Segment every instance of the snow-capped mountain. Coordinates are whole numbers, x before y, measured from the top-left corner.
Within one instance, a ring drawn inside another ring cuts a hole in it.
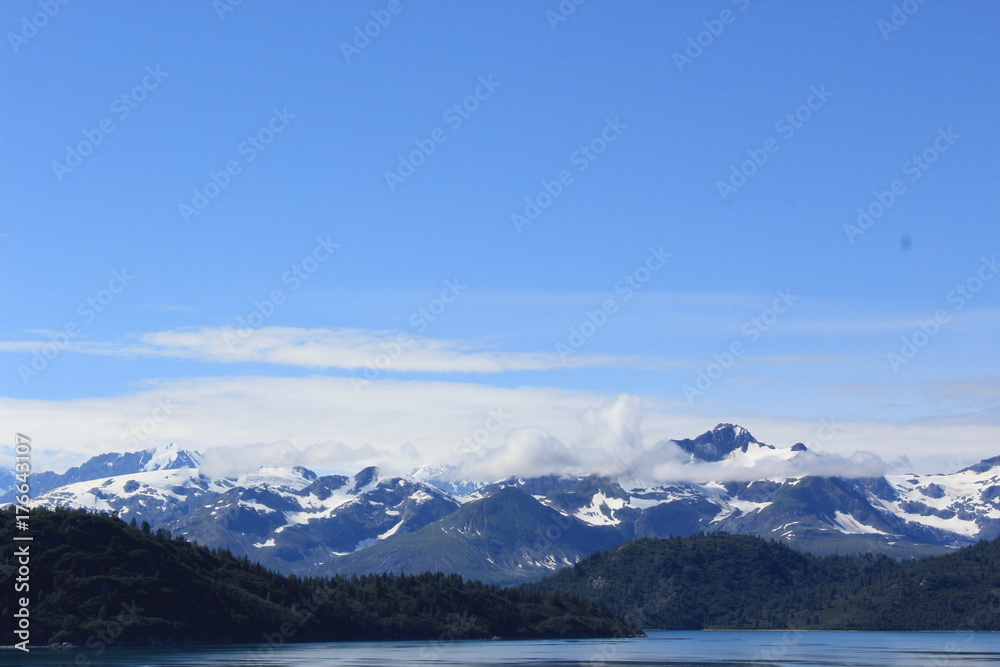
[[[88,460],[80,466],[72,468],[61,474],[45,471],[31,474],[32,495],[37,497],[51,490],[73,483],[160,470],[198,468],[202,463],[201,454],[179,449],[174,443],[161,447],[156,447],[138,452],[101,454]],[[0,493],[0,503],[7,503],[13,501],[13,495],[10,489],[5,485]]]
[[[713,465],[720,471],[761,471],[757,481],[663,482],[592,475],[517,476],[487,484],[471,480],[453,481],[454,468],[424,466],[403,477],[383,477],[376,468],[367,468],[352,476],[320,476],[304,467],[265,467],[239,477],[213,478],[201,472],[202,456],[171,445],[142,452],[100,455],[60,475],[48,472],[33,476],[34,505],[81,507],[145,521],[210,546],[223,547],[281,571],[308,574],[341,572],[443,570],[503,583],[532,579],[632,538],[678,536],[717,531],[754,534],[779,539],[814,553],[878,551],[900,556],[933,554],[1000,535],[1000,456],[948,475],[900,475],[859,479],[814,476],[776,477],[768,462],[796,463],[817,456],[800,443],[784,449],[758,442],[745,428],[722,424],[696,438],[658,443],[650,452],[683,467]]]
[[[401,478],[381,478],[376,468],[367,468],[352,477],[338,475],[318,477],[307,469],[296,466],[290,475],[280,469],[272,469],[239,478],[232,488],[192,511],[172,526],[173,531],[201,543],[228,548],[235,553],[249,555],[268,566],[283,571],[306,572],[332,559],[357,551],[394,535],[408,533],[452,513],[460,504],[436,487]]]
[[[382,478],[376,468],[367,468],[352,477],[336,475],[320,477],[304,467],[264,467],[235,478],[211,478],[200,471],[202,455],[170,446],[132,453],[100,455],[58,477],[71,482],[40,493],[33,474],[33,506],[81,508],[117,514],[126,520],[148,521],[154,528],[163,528],[206,545],[225,548],[285,572],[307,571],[333,557],[348,554],[391,536],[410,532],[453,512],[461,504],[435,486],[401,478]],[[42,479],[56,477],[51,472]]]
[[[910,523],[925,526],[929,529],[963,537],[968,541],[993,539],[1000,536],[1000,455],[950,474],[889,476],[885,478],[891,490],[882,485],[878,487],[883,493],[874,493],[876,503],[882,509]]]
[[[424,465],[410,471],[406,477],[415,481],[423,482],[434,486],[456,498],[471,499],[477,491],[486,484],[469,479],[453,480],[452,477],[458,470],[457,466],[449,465]]]
[[[33,497],[32,506],[80,508],[118,514],[127,520],[134,516],[139,520],[144,520],[157,527],[169,528],[172,524],[226,489],[229,483],[225,480],[212,480],[200,473],[197,468],[188,468],[153,470],[87,480],[68,484]]]
[[[719,424],[716,428],[701,435],[694,439],[688,439],[672,441],[682,450],[690,454],[692,461],[716,462],[733,458],[741,454],[748,455],[752,457],[763,449],[774,451],[775,447],[758,442],[745,428],[730,424]]]

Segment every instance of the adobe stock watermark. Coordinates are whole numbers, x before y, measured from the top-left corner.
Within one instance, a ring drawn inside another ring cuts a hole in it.
[[[223,331],[223,339],[231,352],[237,345],[246,340],[269,319],[286,300],[287,296],[297,290],[318,271],[319,267],[329,260],[341,244],[332,242],[331,235],[324,237],[318,236],[314,247],[304,258],[284,271],[281,277],[282,284],[288,286],[288,294],[282,288],[274,288],[264,299],[253,299],[253,309],[246,315],[238,317],[235,329]]]
[[[91,155],[117,127],[115,118],[119,122],[126,120],[131,114],[170,74],[161,70],[159,63],[155,67],[147,66],[140,82],[129,90],[115,97],[109,106],[112,116],[106,116],[99,121],[94,128],[82,130],[83,139],[74,144],[68,144],[64,147],[66,151],[63,161],[53,161],[51,166],[57,181],[61,183],[66,176],[82,164],[85,158]]]
[[[910,20],[928,0],[904,0],[901,3],[892,5],[892,11],[887,19],[883,18],[878,20],[876,25],[883,37],[884,41],[888,42],[892,34],[896,32]]]
[[[380,343],[381,352],[366,360],[360,377],[352,374],[351,383],[355,393],[359,395],[362,390],[390,370],[395,361],[416,344],[412,334],[406,330],[397,334],[394,340]],[[418,334],[424,333],[432,323],[438,320],[458,299],[468,287],[455,278],[444,280],[444,286],[437,297],[412,312],[407,320],[412,330]]]
[[[327,602],[332,599],[332,591],[325,585],[318,589],[301,596],[289,607],[293,621],[283,621],[273,632],[266,632],[261,635],[264,640],[257,648],[248,651],[247,658],[250,664],[273,665],[273,652],[279,647],[290,641],[293,636],[309,622],[316,618],[316,612]]]
[[[717,18],[704,20],[702,24],[705,29],[699,32],[694,37],[687,35],[687,44],[683,52],[675,51],[672,55],[673,61],[679,72],[683,73],[685,68],[693,64],[709,48],[715,43],[716,39],[722,35],[728,25],[734,24],[738,16],[732,9],[726,8],[721,11]],[[750,6],[750,0],[731,0],[741,12],[745,12]]]
[[[664,251],[662,245],[658,247],[650,247],[646,258],[637,268],[623,276],[614,286],[614,292],[622,298],[620,304],[617,297],[609,297],[602,302],[599,308],[588,310],[580,323],[569,328],[569,334],[565,342],[560,341],[555,344],[555,350],[564,364],[573,353],[577,352],[602,329],[619,310],[621,304],[629,301],[652,277],[655,273],[662,269],[673,255]]]
[[[144,442],[158,430],[160,426],[172,416],[176,409],[169,396],[156,398],[155,406],[148,417],[121,434],[120,441],[127,446],[137,446]]]
[[[713,353],[713,361],[698,370],[694,383],[685,384],[682,389],[689,404],[706,392],[732,368],[738,358],[742,357],[747,352],[747,345],[755,343],[765,333],[770,330],[783,314],[787,313],[800,298],[787,289],[778,290],[772,304],[743,324],[740,329],[742,338],[734,339],[724,351]]]
[[[464,456],[481,454],[485,449],[492,436],[509,423],[509,417],[501,406],[489,411],[488,415],[481,425],[475,429],[468,435],[464,436],[454,443],[453,450],[456,454]]]
[[[372,20],[365,23],[361,26],[355,26],[353,39],[349,42],[343,40],[339,46],[348,65],[354,56],[358,55],[371,44],[373,40],[381,34],[383,29],[388,27],[392,23],[393,19],[403,11],[404,6],[400,0],[389,0],[385,8],[371,11]]]
[[[842,228],[850,243],[854,244],[857,238],[867,232],[907,191],[906,183],[898,178],[892,181],[885,190],[874,190],[873,198],[868,204],[857,209],[857,217],[854,223],[845,223]],[[937,162],[941,155],[949,150],[960,136],[950,126],[946,129],[939,128],[937,135],[924,150],[905,161],[901,167],[902,174],[909,177],[909,183],[915,183]]]
[[[22,382],[26,385],[34,378],[40,375],[57,356],[64,350],[82,333],[80,322],[74,319],[66,322],[62,329],[46,334],[49,340],[34,351],[31,361],[27,364],[19,364],[17,370]],[[113,271],[110,279],[105,286],[95,294],[86,298],[77,305],[76,311],[84,323],[92,323],[136,278],[124,268]]]
[[[383,172],[389,190],[393,192],[410,177],[414,174],[449,136],[446,130],[441,127],[436,127],[423,139],[414,139],[415,148],[405,155],[399,154],[396,170]],[[492,74],[485,77],[478,77],[478,84],[472,92],[461,101],[450,106],[442,113],[442,121],[454,132],[480,108],[481,104],[490,98],[502,84],[494,80]]]
[[[901,367],[906,365],[940,333],[941,329],[951,321],[951,314],[960,311],[966,307],[986,285],[996,277],[1000,270],[996,254],[989,258],[983,256],[977,270],[965,281],[954,286],[946,295],[946,302],[951,305],[951,310],[940,308],[928,319],[918,321],[917,327],[910,333],[902,337],[899,348],[887,354],[887,360],[893,372],[897,372]]]
[[[134,600],[130,604],[120,603],[122,611],[106,623],[103,627],[92,634],[85,641],[85,646],[93,651],[93,658],[101,657],[109,646],[113,646],[116,640],[128,626],[138,622],[140,618],[139,614],[146,609],[137,606]],[[74,660],[74,665],[88,665],[93,663],[87,653],[79,653]]]
[[[597,644],[597,648],[590,654],[589,660],[586,664],[586,667],[605,667],[610,664],[615,664],[613,661],[619,654],[624,642],[618,641],[602,641]],[[611,638],[615,640],[630,639],[634,637],[619,630]]]
[[[29,533],[31,520],[30,504],[31,500],[31,465],[32,453],[31,438],[21,433],[15,433],[15,483],[13,489],[15,495],[13,504],[14,516],[14,528],[21,533],[13,535],[14,548],[10,564],[12,576],[16,575],[14,581],[13,589],[14,593],[29,594],[31,590],[31,545],[34,537]],[[13,634],[20,640],[14,644],[15,648],[24,652],[30,652],[31,598],[25,595],[12,600],[12,606],[18,609],[12,614],[14,627]]]
[[[834,94],[826,88],[826,83],[819,86],[811,86],[809,93],[804,102],[791,112],[785,114],[774,123],[775,130],[781,137],[781,141],[773,137],[767,138],[760,148],[753,148],[745,150],[748,158],[738,165],[731,165],[729,179],[716,181],[717,190],[724,203],[740,189],[767,163],[771,156],[779,151],[782,141],[788,141],[813,117],[814,113],[821,109]]]
[[[280,110],[274,108],[268,122],[255,133],[247,136],[236,148],[237,153],[243,158],[243,163],[236,159],[228,160],[220,171],[209,171],[207,180],[203,186],[194,188],[191,203],[181,202],[178,206],[180,216],[186,224],[190,224],[191,218],[199,215],[230,186],[233,178],[242,172],[243,164],[250,164],[273,142],[277,135],[284,131],[296,116],[288,112],[287,107]]]
[[[21,25],[18,32],[9,31],[7,35],[8,40],[15,54],[19,53],[21,48],[29,43],[42,29],[48,25],[50,20],[60,13],[62,7],[69,3],[69,0],[39,0],[37,4],[40,10],[30,15],[26,15],[21,18]]]
[[[578,7],[583,4],[587,0],[561,0],[554,9],[546,10],[545,17],[551,29],[555,31],[560,23],[567,21],[570,17],[574,15]]]
[[[510,216],[513,225],[518,234],[523,233],[524,228],[534,223],[545,209],[549,208],[555,200],[561,197],[567,187],[575,182],[575,173],[570,169],[565,169],[560,171],[552,181],[542,180],[539,189],[535,195],[526,197],[523,212],[515,212]],[[575,168],[577,174],[585,172],[611,144],[619,139],[623,131],[630,126],[621,122],[618,115],[613,119],[607,118],[601,132],[585,144],[580,145],[569,157],[570,166]]]
[[[296,440],[290,441],[281,441],[281,451],[276,460],[278,467],[288,467],[296,465],[303,459],[303,452],[296,444]]]
[[[808,449],[813,450],[819,449],[833,441],[842,430],[842,426],[836,422],[833,417],[821,419],[817,428],[812,437],[806,440],[805,444]]]
[[[798,630],[784,632],[780,640],[765,648],[758,649],[755,653],[752,659],[753,663],[762,662],[765,664],[784,662],[787,655],[792,648],[799,646],[806,635],[804,631]]]
[[[469,630],[475,627],[476,621],[476,615],[470,615],[466,609],[457,614],[453,614],[445,630],[441,632],[436,640],[428,640],[419,652],[419,664],[431,664],[439,662],[443,648],[448,645],[467,637]]]
[[[215,11],[220,22],[225,20],[227,14],[236,10],[236,8],[243,4],[244,0],[213,0],[212,7]]]

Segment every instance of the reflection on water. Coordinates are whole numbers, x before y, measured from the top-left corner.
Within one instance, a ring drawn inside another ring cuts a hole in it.
[[[131,667],[208,667],[223,666],[286,667],[439,665],[566,667],[579,665],[703,667],[722,666],[857,666],[862,667],[947,665],[953,667],[1000,665],[1000,635],[987,633],[717,632],[673,632],[651,631],[648,638],[617,640],[410,642],[293,645],[273,648],[266,645],[127,649],[97,651],[66,650],[0,651],[0,664],[46,667],[91,665]]]

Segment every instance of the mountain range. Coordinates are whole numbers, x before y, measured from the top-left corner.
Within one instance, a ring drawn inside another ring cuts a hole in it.
[[[401,476],[384,476],[373,466],[352,475],[320,475],[302,466],[266,467],[237,477],[208,476],[202,455],[170,445],[139,452],[101,454],[61,474],[46,472],[31,475],[33,506],[84,508],[137,519],[210,547],[224,548],[283,573],[322,575],[373,572],[416,573],[439,570],[502,585],[534,580],[631,539],[722,532],[768,537],[813,554],[877,552],[900,558],[940,554],[1000,535],[1000,456],[949,474],[910,474],[857,478],[819,476],[769,477],[752,481],[664,482],[594,474],[515,476],[494,482],[452,481],[446,468],[422,468]],[[753,470],[761,461],[794,461],[816,455],[800,443],[784,449],[759,442],[742,426],[721,424],[696,438],[659,442],[651,451],[680,453],[686,464],[725,466],[724,470]],[[11,490],[0,497],[5,504],[14,500]]]

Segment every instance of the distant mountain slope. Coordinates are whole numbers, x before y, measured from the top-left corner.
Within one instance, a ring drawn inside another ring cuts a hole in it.
[[[395,535],[405,535],[454,512],[460,504],[436,487],[399,478],[381,478],[376,468],[367,468],[351,478],[339,475],[319,477],[304,468],[294,468],[302,477],[299,483],[282,480],[238,480],[235,486],[208,503],[198,506],[172,524],[172,530],[197,542],[226,548],[240,554],[252,554],[255,560],[280,571],[304,573],[343,554],[355,552]]]
[[[14,490],[16,483],[15,471],[9,468],[0,467],[0,503],[5,503],[12,502],[15,495]]]
[[[869,481],[868,487],[873,504],[880,509],[909,523],[923,526],[931,530],[958,536],[970,542],[1000,537],[1000,456],[984,460],[974,465],[950,474],[910,475],[895,475]]]
[[[163,535],[148,534],[111,517],[76,511],[34,511],[30,518],[31,543],[13,543],[14,513],[0,511],[0,561],[6,575],[12,574],[15,545],[28,544],[31,551],[30,629],[33,645],[68,642],[87,647],[84,657],[96,661],[107,643],[138,644],[183,643],[244,643],[260,645],[275,636],[278,642],[400,639],[479,638],[517,638],[631,636],[639,630],[587,601],[569,596],[545,597],[467,582],[456,576],[433,575],[399,578],[380,576],[327,581],[286,578],[246,561]],[[6,638],[14,637],[15,595],[0,596],[0,630]],[[248,665],[257,657],[250,645],[246,659]]]
[[[1000,541],[984,542],[944,556],[902,562],[876,556],[837,556],[819,557],[795,551],[782,544],[747,536],[715,534],[669,539],[640,539],[592,556],[540,582],[526,585],[523,589],[538,593],[556,592],[583,595],[618,612],[645,628],[694,629],[934,630],[953,631],[1000,629]]]
[[[872,480],[851,480],[833,477],[805,477],[774,484],[770,491],[761,493],[759,506],[736,512],[713,522],[710,530],[755,535],[778,539],[816,555],[851,553],[884,553],[899,557],[935,555],[947,552],[946,546],[971,543],[962,537],[918,523],[908,522],[882,508],[871,492]],[[742,495],[737,488],[732,494],[737,497]]]
[[[467,504],[445,517],[410,534],[395,536],[356,553],[335,559],[318,571],[324,574],[367,572],[414,573],[426,571],[459,572],[468,577],[501,584],[508,584],[538,578],[561,567],[573,564],[596,549],[607,548],[621,542],[621,535],[614,528],[592,526],[543,505],[519,488],[506,487],[487,497]]]

